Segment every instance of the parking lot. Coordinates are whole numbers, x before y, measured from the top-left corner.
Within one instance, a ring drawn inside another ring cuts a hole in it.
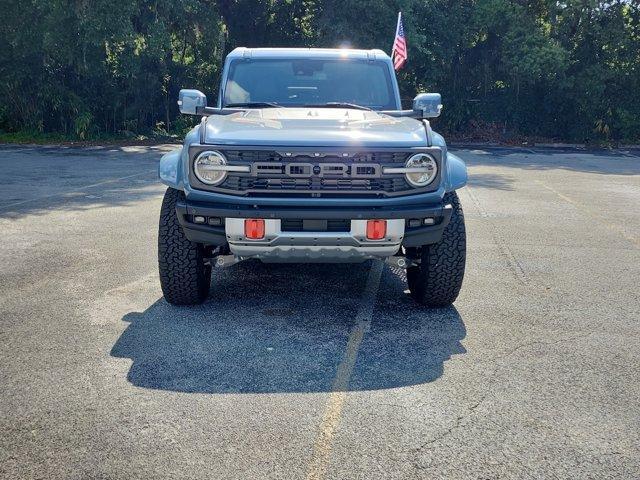
[[[251,261],[215,271],[209,301],[198,307],[172,307],[163,300],[157,279],[156,244],[158,215],[164,187],[157,182],[156,166],[161,153],[175,147],[66,148],[2,146],[0,150],[0,478],[86,479],[217,478],[350,479],[639,478],[640,470],[640,152],[486,148],[453,150],[469,163],[470,185],[459,192],[467,222],[468,256],[465,284],[454,308],[429,311],[415,305],[408,296],[402,273],[375,261],[359,265],[265,265]]]

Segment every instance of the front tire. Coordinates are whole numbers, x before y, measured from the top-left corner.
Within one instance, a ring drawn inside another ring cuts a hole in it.
[[[205,263],[203,246],[187,239],[177,218],[176,205],[177,200],[184,199],[184,192],[169,187],[164,196],[160,214],[158,242],[158,258],[160,282],[165,299],[170,303],[176,305],[189,305],[200,304],[207,298],[211,282],[211,266]]]
[[[430,307],[445,307],[451,305],[457,298],[463,282],[466,258],[466,232],[462,207],[456,193],[451,192],[444,195],[444,204],[452,204],[453,212],[449,224],[445,227],[441,241],[437,243],[421,247],[419,266],[412,266],[407,269],[407,279],[410,292],[412,296],[417,302]]]

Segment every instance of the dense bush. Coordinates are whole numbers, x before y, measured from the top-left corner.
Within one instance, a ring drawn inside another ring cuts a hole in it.
[[[625,0],[602,2],[591,0],[395,0],[216,0],[0,0],[0,129],[7,131],[57,132],[80,138],[127,132],[178,131],[186,126],[176,110],[177,91],[182,87],[195,87],[214,97],[224,54],[237,46],[335,46],[347,43],[355,47],[391,49],[398,9],[403,11],[409,47],[409,62],[399,75],[403,96],[409,99],[419,90],[441,91],[446,108],[438,126],[454,133],[485,128],[507,135],[541,136],[573,141],[639,141],[640,133],[640,2]]]

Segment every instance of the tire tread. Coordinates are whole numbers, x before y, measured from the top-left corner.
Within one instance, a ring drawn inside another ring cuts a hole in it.
[[[466,259],[466,234],[463,211],[458,197],[455,192],[450,192],[444,195],[444,203],[453,205],[453,212],[449,224],[445,228],[441,241],[435,244],[422,246],[421,263],[419,267],[412,267],[407,270],[407,279],[412,297],[420,303],[430,307],[443,307],[451,305],[458,296],[463,282]]]
[[[211,267],[205,264],[202,246],[187,239],[178,220],[176,210],[176,203],[179,199],[184,198],[184,192],[168,187],[163,199],[160,215],[158,241],[158,258],[160,282],[162,291],[166,300],[170,303],[176,305],[192,305],[202,303],[208,296],[211,280]]]

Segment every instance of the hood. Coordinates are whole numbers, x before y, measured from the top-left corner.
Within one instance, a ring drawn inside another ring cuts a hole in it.
[[[427,144],[425,127],[422,122],[411,118],[396,118],[373,111],[335,108],[268,108],[245,111],[229,115],[211,115],[206,120],[205,143],[223,145],[256,145],[299,146],[352,146],[375,147],[405,147],[423,146]]]

